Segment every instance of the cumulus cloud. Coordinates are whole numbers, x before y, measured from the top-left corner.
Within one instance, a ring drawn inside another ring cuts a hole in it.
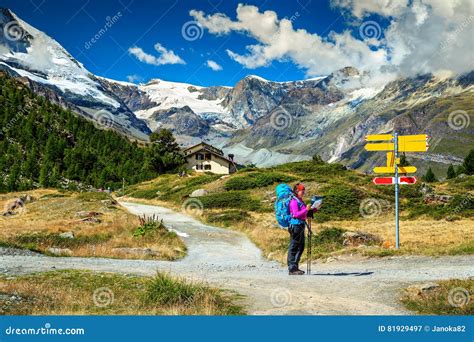
[[[140,82],[144,79],[141,76],[134,74],[130,75],[128,75],[127,78],[128,82],[133,83]]]
[[[142,48],[135,46],[129,48],[128,51],[131,55],[135,56],[138,60],[144,63],[154,65],[177,64],[185,64],[185,61],[183,60],[171,50],[169,50],[164,47],[159,43],[154,44],[154,49],[158,52],[158,56],[146,53]]]
[[[225,15],[220,13],[207,15],[200,11],[190,10],[190,15],[211,33],[218,34],[227,34],[233,31],[241,32],[257,40],[258,44],[247,46],[247,54],[240,54],[230,49],[226,51],[231,58],[244,66],[251,69],[268,65],[274,60],[281,60],[290,59],[301,67],[307,70],[308,76],[314,76],[328,73],[348,65],[356,66],[362,69],[367,68],[371,65],[385,63],[387,58],[385,50],[372,50],[366,43],[351,36],[349,32],[337,33],[332,33],[328,40],[302,29],[295,30],[291,21],[287,19],[279,20],[277,14],[273,11],[260,12],[257,7],[239,4],[237,8],[237,20],[233,21]]]
[[[212,60],[207,60],[206,65],[214,71],[221,71],[223,69],[221,65],[220,65],[216,62]]]
[[[249,69],[267,66],[275,60],[283,61],[289,60],[306,71],[309,77],[330,73],[345,66],[353,66],[362,71],[370,71],[380,81],[393,79],[395,74],[414,75],[418,73],[447,71],[451,70],[454,74],[473,70],[472,57],[473,46],[472,33],[473,17],[471,0],[455,0],[451,1],[437,0],[382,0],[378,1],[362,0],[332,0],[331,7],[347,12],[350,24],[362,26],[369,15],[386,19],[374,22],[381,34],[376,37],[361,37],[356,28],[354,33],[348,29],[342,32],[331,31],[326,37],[300,29],[295,29],[291,21],[284,18],[280,19],[275,11],[260,11],[258,7],[238,4],[235,20],[222,13],[206,14],[201,11],[191,10],[190,14],[198,23],[212,34],[225,35],[236,32],[253,38],[256,42],[246,47],[246,53],[238,52],[233,49],[226,50],[229,57]]]

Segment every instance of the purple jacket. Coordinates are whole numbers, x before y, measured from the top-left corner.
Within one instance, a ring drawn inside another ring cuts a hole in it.
[[[295,198],[293,198],[290,202],[289,206],[290,212],[290,214],[292,218],[290,222],[290,224],[300,224],[304,222],[306,220],[307,216],[307,208],[305,203],[301,200],[299,200]]]

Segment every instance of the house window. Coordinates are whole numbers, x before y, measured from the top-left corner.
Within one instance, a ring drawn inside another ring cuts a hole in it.
[[[196,170],[202,170],[203,169],[203,165],[201,164],[196,164]]]
[[[211,160],[211,153],[206,153],[205,156],[205,160]]]
[[[196,160],[204,160],[204,155],[200,153],[197,153],[196,156]]]
[[[204,170],[211,170],[211,165],[210,164],[206,164],[205,166],[204,164]]]

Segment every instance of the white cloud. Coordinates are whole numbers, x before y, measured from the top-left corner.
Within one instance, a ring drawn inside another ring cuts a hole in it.
[[[357,33],[357,26],[354,33],[348,30],[341,32],[332,31],[325,37],[309,32],[304,29],[294,29],[291,20],[279,19],[277,13],[270,11],[261,12],[258,7],[239,4],[236,11],[237,15],[235,21],[223,13],[207,14],[201,11],[191,10],[190,15],[203,27],[213,34],[224,35],[237,32],[255,39],[256,43],[246,47],[247,52],[242,53],[231,49],[227,50],[229,57],[249,69],[267,66],[275,60],[283,61],[290,60],[305,71],[309,77],[330,73],[345,66],[353,66],[362,71],[368,71],[377,76],[378,80],[391,79],[398,74],[410,76],[418,73],[431,72],[436,73],[449,70],[455,73],[460,73],[473,70],[472,53],[474,49],[472,35],[472,26],[474,22],[473,8],[471,0],[383,0],[379,1],[361,0],[331,0],[334,9],[346,11],[350,16],[351,24],[362,25],[366,17],[373,14],[385,17],[384,21],[380,20],[380,39],[362,39]],[[389,25],[382,25],[387,20]]]
[[[135,46],[129,48],[128,51],[131,55],[135,56],[139,61],[149,64],[154,65],[177,64],[185,64],[184,60],[183,60],[171,50],[169,50],[164,47],[159,43],[156,43],[154,47],[157,52],[160,55],[156,56],[144,52],[142,48]]]
[[[250,69],[269,65],[274,60],[281,60],[290,59],[302,68],[306,69],[308,76],[327,74],[337,69],[347,66],[354,66],[362,69],[366,69],[375,64],[386,63],[386,52],[382,50],[374,51],[365,43],[352,37],[347,31],[340,34],[333,33],[329,39],[324,39],[316,34],[310,33],[303,29],[295,30],[291,21],[287,19],[279,20],[277,14],[271,11],[260,12],[257,7],[239,4],[237,8],[237,20],[233,21],[225,15],[220,13],[212,15],[206,15],[202,12],[193,10],[189,12],[200,24],[214,34],[227,34],[233,31],[240,32],[254,38],[259,44],[247,46],[247,54],[240,54],[232,50],[227,50],[228,55],[234,60]]]
[[[345,9],[350,11],[352,15],[359,19],[371,13],[376,13],[385,16],[396,16],[403,12],[408,5],[409,1],[407,0],[331,0],[332,7]]]
[[[215,62],[216,61],[211,60],[207,60],[206,65],[214,71],[221,71],[223,69],[222,66]]]
[[[140,76],[135,74],[131,75],[128,75],[127,78],[128,82],[134,83],[139,82],[140,82],[144,79]]]

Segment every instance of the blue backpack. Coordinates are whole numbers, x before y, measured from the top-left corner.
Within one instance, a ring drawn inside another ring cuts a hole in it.
[[[281,229],[287,229],[290,225],[291,216],[290,214],[289,205],[290,201],[295,197],[290,186],[286,184],[280,184],[276,186],[276,200],[274,205],[275,215],[277,221]]]

